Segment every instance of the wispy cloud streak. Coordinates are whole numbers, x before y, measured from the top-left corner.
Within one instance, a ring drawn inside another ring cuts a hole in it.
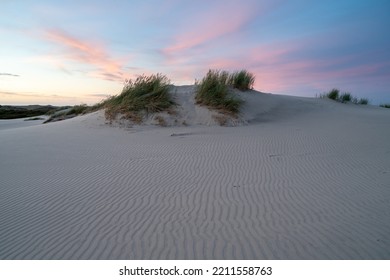
[[[183,24],[184,30],[178,34],[173,38],[173,43],[162,50],[162,54],[169,56],[199,47],[223,36],[237,32],[251,20],[254,15],[254,8],[247,2],[245,6],[238,2],[234,3],[230,3],[226,2],[226,4],[221,6],[210,7],[208,12],[193,16],[188,22]]]
[[[124,76],[123,71],[124,66],[122,62],[111,57],[102,45],[95,44],[76,38],[61,30],[48,30],[45,35],[46,39],[52,42],[61,48],[61,53],[65,59],[91,66],[97,69],[91,74],[103,79],[117,81],[122,81]]]
[[[20,75],[9,73],[0,73],[0,76],[7,76],[16,77],[20,77]]]
[[[48,95],[32,93],[13,92],[8,91],[0,91],[0,95],[12,96],[23,97],[46,97],[57,98],[61,98],[61,96],[54,94]]]

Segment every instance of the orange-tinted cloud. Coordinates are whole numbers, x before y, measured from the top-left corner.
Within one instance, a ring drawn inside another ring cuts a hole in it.
[[[61,53],[65,59],[95,67],[95,69],[91,74],[97,77],[109,80],[123,81],[124,76],[123,71],[124,64],[120,61],[111,57],[102,45],[92,43],[78,39],[61,30],[48,30],[45,35],[46,39],[61,47]]]

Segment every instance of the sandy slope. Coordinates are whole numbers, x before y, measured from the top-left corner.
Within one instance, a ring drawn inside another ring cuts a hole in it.
[[[101,112],[56,123],[0,131],[0,259],[390,259],[390,110],[376,107],[341,104],[326,100],[270,95],[255,93],[242,95],[247,101],[239,122],[249,124],[232,128],[213,126],[212,117],[205,115],[190,103],[188,98],[181,95],[183,105],[188,100],[187,114],[181,111],[181,117],[211,126],[195,125],[163,128],[152,126],[123,129],[107,126]]]
[[[28,127],[42,124],[48,117],[46,116],[40,116],[38,117],[42,119],[36,120],[28,120],[32,118],[21,118],[8,120],[0,119],[0,130],[19,128]]]

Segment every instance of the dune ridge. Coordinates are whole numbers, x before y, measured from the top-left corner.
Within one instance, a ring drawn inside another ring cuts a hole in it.
[[[107,125],[102,111],[60,122],[15,129],[0,130],[0,259],[390,259],[390,252],[390,150],[389,113],[386,109],[336,103],[328,100],[281,96],[253,92],[241,95],[246,101],[237,127],[221,127],[212,122],[212,113],[205,115],[194,106],[180,113],[182,118],[194,121],[187,126],[162,127],[147,125],[120,129]],[[176,93],[182,98],[180,104],[191,104],[190,87],[178,87]]]

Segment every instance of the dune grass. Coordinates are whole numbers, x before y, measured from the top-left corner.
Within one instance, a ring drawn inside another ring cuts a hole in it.
[[[333,100],[337,100],[339,99],[339,95],[340,91],[337,89],[335,88],[333,89],[326,94],[326,98],[327,96],[328,98]]]
[[[202,80],[195,82],[196,87],[197,85],[195,100],[197,104],[205,105],[226,112],[226,113],[237,114],[243,101],[235,95],[230,89],[232,88],[236,88],[240,90],[245,90],[252,89],[255,79],[254,75],[245,70],[237,71],[239,72],[230,73],[226,71],[216,70],[212,70],[210,69]]]
[[[362,105],[366,105],[369,104],[369,100],[366,98],[360,98],[357,103],[358,104]]]
[[[175,104],[168,92],[169,91],[170,81],[165,75],[159,74],[154,74],[149,76],[143,75],[140,76],[134,80],[127,80],[120,95],[110,97],[106,100],[102,102],[101,107],[105,108],[105,112],[106,118],[111,120],[115,119],[118,114],[123,114],[124,119],[125,118],[131,119],[137,122],[142,121],[141,113],[152,113],[166,110]]]
[[[352,100],[352,96],[351,94],[346,92],[347,93],[342,93],[344,94],[340,95],[340,98],[341,102],[345,103],[346,102],[350,102]]]
[[[253,89],[253,87],[255,80],[255,76],[251,73],[246,70],[240,70],[242,71],[237,71],[229,75],[229,82],[231,86],[240,90],[244,91]]]
[[[362,105],[366,105],[369,104],[369,100],[366,98],[360,98],[353,97],[351,93],[347,92],[340,94],[340,90],[336,88],[333,89],[328,92],[329,93],[320,94],[320,98],[329,98],[329,99],[344,103],[346,103],[350,102],[356,104]]]
[[[72,118],[76,116],[81,115],[92,112],[92,107],[85,104],[81,104],[79,105],[75,105],[72,107],[63,107],[63,109],[62,110],[58,110],[52,111],[48,113],[49,117],[44,123],[48,123],[66,119]]]
[[[205,77],[203,77],[201,81],[196,81],[196,86],[197,86],[195,98],[196,103],[199,104],[209,106],[213,108],[226,111],[232,113],[238,113],[242,101],[238,98],[229,93],[229,73],[225,71],[215,70],[209,70]]]
[[[89,105],[83,104],[79,104],[81,105],[76,105],[71,108],[71,110],[66,114],[69,115],[73,114],[77,115],[84,114],[89,112],[91,107],[87,106]]]

